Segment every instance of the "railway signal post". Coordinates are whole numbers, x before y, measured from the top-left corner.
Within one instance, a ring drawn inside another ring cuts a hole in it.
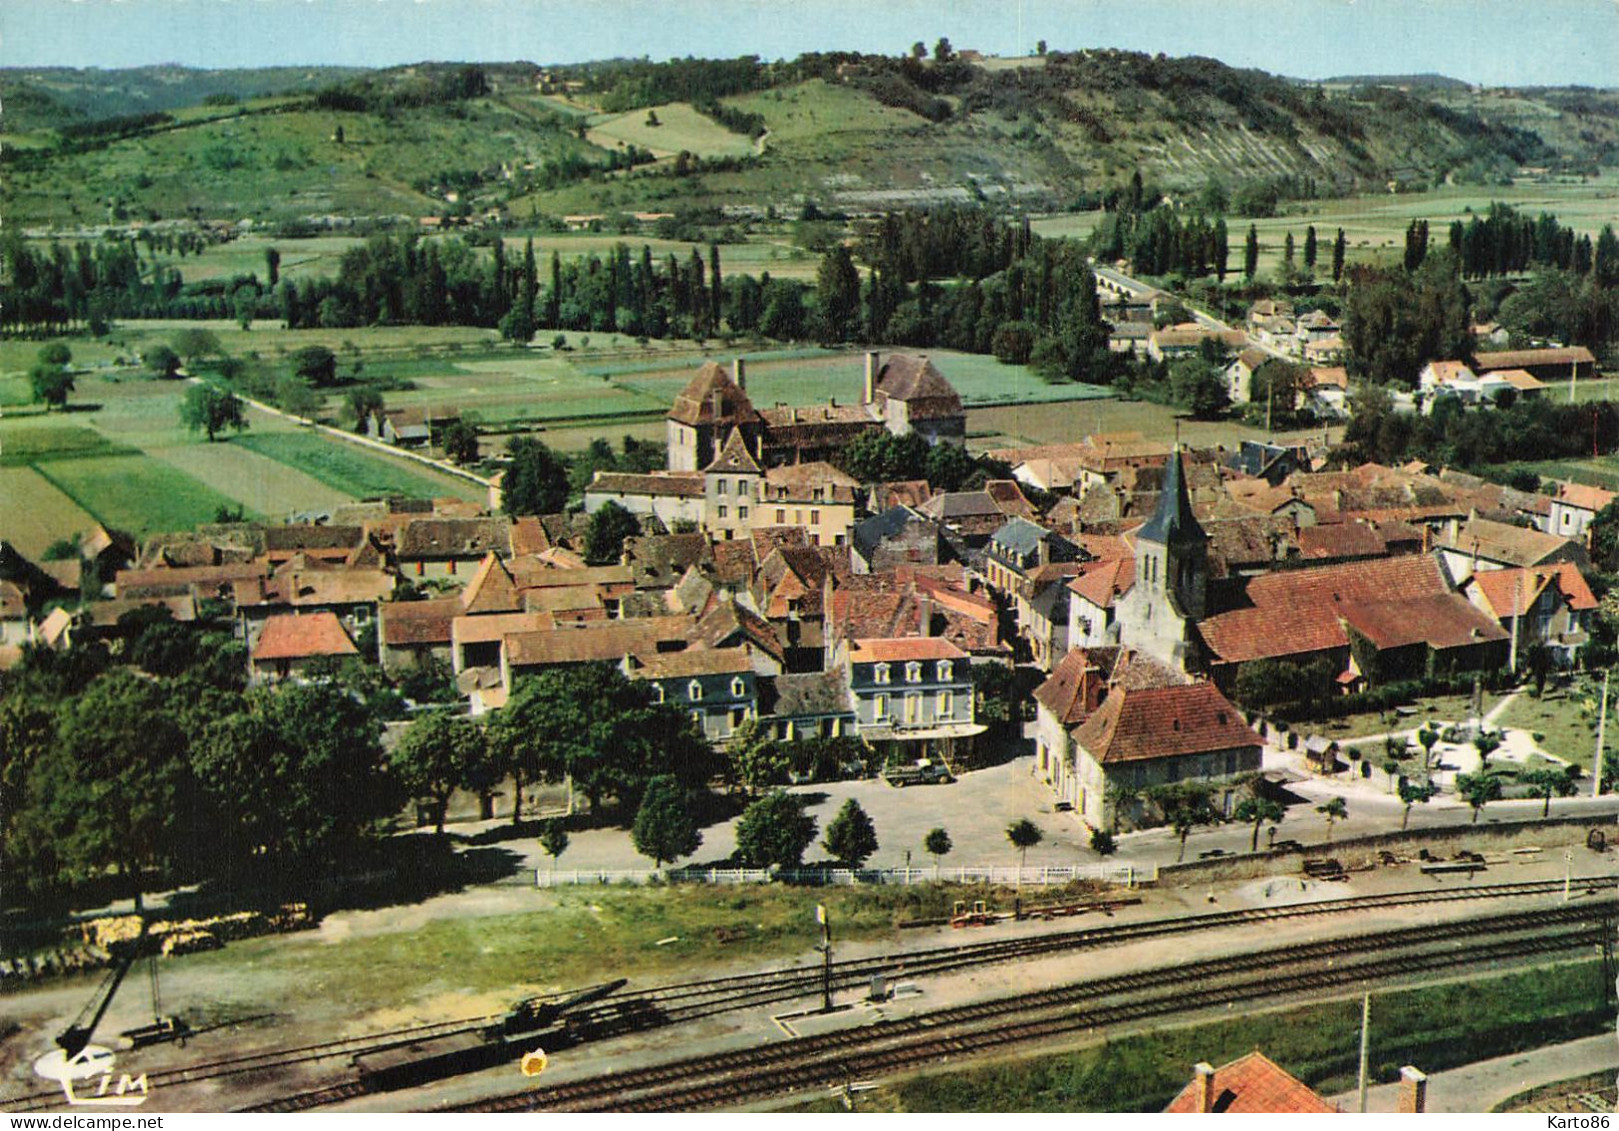
[[[816,904],[816,919],[821,929],[821,941],[820,948],[823,953],[823,1001],[822,1012],[829,1014],[832,1010],[832,950],[829,917],[825,904]]]

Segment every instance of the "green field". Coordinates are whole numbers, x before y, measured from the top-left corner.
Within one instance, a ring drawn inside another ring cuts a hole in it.
[[[402,461],[392,460],[310,431],[244,434],[228,441],[229,445],[242,447],[302,471],[322,483],[356,499],[399,496],[429,499],[451,495],[475,501],[486,499],[487,491],[474,483],[447,476],[441,478],[412,470]]]
[[[1544,477],[1568,480],[1619,492],[1619,456],[1584,458],[1526,463],[1522,466]]]
[[[130,453],[101,458],[48,460],[36,464],[34,469],[100,522],[139,536],[186,529],[214,520],[219,509],[235,507],[237,501],[147,455]]]
[[[731,132],[685,103],[670,103],[604,118],[593,122],[587,134],[588,140],[607,150],[626,144],[649,150],[659,157],[669,156],[683,150],[701,157],[745,155],[754,151],[754,144],[748,137]],[[648,125],[648,117],[656,114],[658,125]]]
[[[28,466],[38,461],[124,454],[131,454],[134,450],[115,445],[99,432],[84,425],[60,423],[40,423],[35,418],[25,423],[8,423],[0,428],[0,466]]]

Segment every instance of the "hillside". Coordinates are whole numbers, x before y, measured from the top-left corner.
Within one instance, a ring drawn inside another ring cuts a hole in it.
[[[1581,170],[1619,157],[1619,95],[1584,91],[1475,92],[1463,84],[1313,86],[1199,58],[1171,59],[1117,51],[1082,51],[1005,69],[848,54],[804,56],[788,64],[741,60],[621,61],[544,71],[530,64],[429,64],[368,72],[292,69],[232,71],[0,71],[6,101],[4,202],[8,217],[25,226],[87,226],[119,219],[159,220],[187,215],[280,222],[321,215],[473,215],[503,208],[510,217],[718,206],[746,213],[796,209],[805,199],[847,209],[979,200],[1050,209],[1092,202],[1135,172],[1170,190],[1284,181],[1289,193],[1333,195],[1455,178],[1481,184],[1509,177],[1521,166]]]

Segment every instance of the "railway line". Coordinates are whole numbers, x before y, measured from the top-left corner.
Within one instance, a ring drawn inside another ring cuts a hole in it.
[[[456,1111],[690,1111],[753,1103],[783,1095],[822,1091],[848,1081],[856,1070],[865,1077],[916,1068],[944,1057],[954,1057],[1207,1009],[1344,989],[1368,981],[1447,971],[1462,965],[1564,956],[1597,949],[1609,928],[1604,910],[1588,906],[1501,915],[1302,944],[1104,978],[746,1049],[678,1060],[631,1071],[581,1079],[530,1092],[452,1107]]]
[[[1299,904],[1244,909],[1051,932],[1017,938],[930,948],[876,957],[833,962],[830,981],[834,990],[846,990],[867,984],[874,976],[911,977],[936,974],[973,966],[1040,957],[1072,949],[1088,949],[1196,931],[1366,910],[1380,910],[1415,905],[1543,895],[1562,892],[1563,880],[1508,883],[1350,897]],[[610,1027],[615,1011],[650,1010],[668,1023],[682,1023],[721,1013],[791,1000],[820,990],[826,977],[823,966],[787,968],[621,992],[603,999],[592,1009],[592,1020]],[[1571,882],[1574,889],[1587,893],[1615,883],[1612,878],[1589,878]]]
[[[923,949],[832,963],[832,988],[840,992],[867,985],[875,975],[908,978],[1206,930],[1352,912],[1491,899],[1527,898],[1562,892],[1563,880],[1548,880],[1418,890],[1115,924]],[[595,1040],[798,999],[820,991],[826,972],[818,964],[613,992],[568,1015],[565,1037],[568,1044]],[[499,1014],[396,1029],[289,1048],[275,1049],[147,1073],[152,1086],[170,1088],[251,1073],[265,1073],[325,1061],[344,1060],[344,1077],[322,1087],[270,1099],[247,1110],[296,1111],[327,1106],[379,1088],[361,1077],[356,1079],[352,1065],[367,1056],[416,1049],[431,1058],[437,1045],[465,1041],[502,1020]],[[53,1090],[0,1099],[0,1109],[14,1113],[61,1107],[62,1093]],[[1573,881],[1574,889],[1585,895],[1613,887],[1613,877],[1587,877]],[[1568,907],[1569,912],[1592,914],[1588,901]],[[1444,930],[1442,924],[1412,930]]]

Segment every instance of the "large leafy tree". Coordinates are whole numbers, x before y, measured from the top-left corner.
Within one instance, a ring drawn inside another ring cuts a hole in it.
[[[655,868],[693,853],[701,846],[702,836],[692,812],[690,793],[671,775],[660,775],[649,782],[631,828],[631,839],[638,853],[653,859]]]
[[[65,408],[68,396],[75,388],[75,379],[64,367],[40,361],[29,369],[30,388],[35,401],[46,404],[47,408]]]
[[[640,523],[632,513],[610,499],[590,517],[587,529],[585,555],[587,563],[594,565],[617,564],[622,553],[624,541],[641,533]]]
[[[566,469],[543,443],[528,437],[520,437],[509,444],[510,463],[505,471],[502,487],[503,508],[510,517],[558,513],[566,507],[569,487]]]
[[[437,833],[443,835],[448,803],[455,789],[474,784],[485,759],[486,745],[482,728],[464,716],[433,712],[413,722],[390,755],[389,763],[394,776],[413,797],[426,800],[431,804]]]
[[[858,869],[879,847],[874,824],[857,800],[849,798],[828,825],[821,845],[845,868]]]
[[[757,796],[761,790],[785,783],[792,762],[787,753],[756,717],[750,716],[733,732],[729,746],[729,754],[734,780],[742,785],[750,797]]]
[[[256,690],[247,696],[245,709],[221,719],[205,731],[195,758],[198,773],[225,810],[225,823],[242,854],[285,857],[297,864],[318,865],[339,859],[400,808],[404,796],[387,770],[381,743],[381,725],[363,703],[337,683],[289,684]]]
[[[249,427],[244,404],[239,397],[225,389],[211,383],[193,384],[187,391],[179,408],[180,421],[192,432],[205,431],[209,442],[213,442],[218,434],[228,428],[241,432]]]
[[[96,679],[76,701],[64,707],[57,741],[29,774],[31,808],[50,838],[62,867],[80,879],[114,870],[123,876],[138,904],[146,875],[187,858],[202,810],[197,783],[187,759],[188,737],[170,711],[171,688],[125,668]]]
[[[743,812],[736,829],[737,853],[743,864],[754,867],[795,868],[801,864],[804,852],[814,840],[817,828],[816,821],[805,812],[800,798],[777,789],[752,804]]]
[[[628,680],[618,668],[607,663],[548,668],[520,679],[498,723],[508,764],[526,780],[557,779],[567,774],[596,810],[610,795],[631,809],[637,806],[649,781],[662,774],[671,774],[689,791],[703,788],[720,763],[688,715],[674,706],[655,702],[647,683]]]

